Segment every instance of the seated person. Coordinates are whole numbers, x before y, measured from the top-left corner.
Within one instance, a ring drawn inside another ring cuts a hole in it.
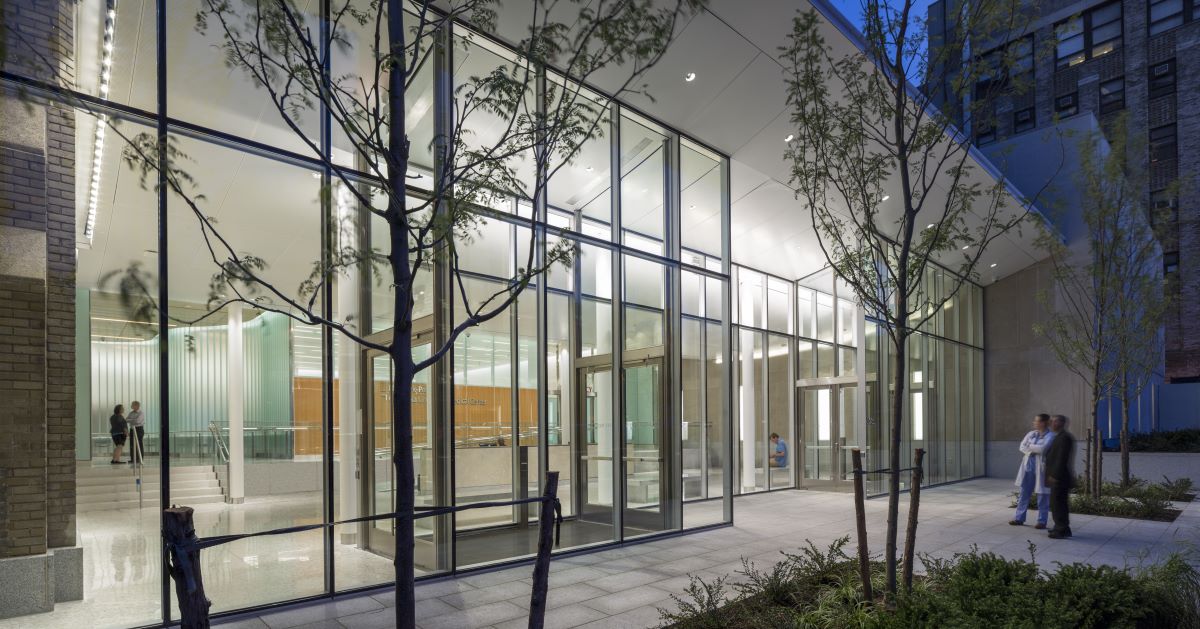
[[[773,432],[770,436],[771,449],[769,463],[770,467],[776,467],[780,468],[787,467],[788,463],[788,448],[786,442],[780,438],[779,434]]]

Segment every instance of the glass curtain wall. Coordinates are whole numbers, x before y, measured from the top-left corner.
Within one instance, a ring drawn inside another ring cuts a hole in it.
[[[848,287],[827,268],[792,283],[743,266],[734,266],[735,370],[735,490],[740,493],[795,487],[848,491],[852,489],[852,449],[862,449],[867,470],[887,466],[890,375],[893,371],[887,337],[878,322],[865,318]],[[910,341],[906,371],[909,376],[902,437],[903,466],[909,466],[914,448],[926,449],[927,483],[948,482],[982,475],[982,288],[968,282],[925,322]],[[920,288],[936,301],[953,285],[943,269],[931,269]],[[886,491],[884,480],[874,476],[867,481],[870,493]],[[685,313],[690,291],[685,283]]]
[[[79,276],[81,387],[90,403],[80,415],[80,461],[99,482],[142,473],[142,491],[117,500],[80,498],[79,528],[91,565],[126,565],[116,579],[89,582],[89,599],[136,601],[107,625],[150,624],[179,616],[161,568],[163,555],[157,515],[160,504],[195,504],[199,536],[246,533],[392,512],[398,491],[393,464],[393,367],[387,355],[291,317],[303,302],[383,345],[391,341],[394,293],[388,274],[353,267],[311,290],[305,281],[322,260],[347,247],[388,249],[387,224],[374,212],[386,206],[376,167],[321,104],[280,112],[268,91],[222,63],[220,25],[197,29],[198,0],[176,3],[79,3],[80,45],[81,92],[125,106],[118,135],[94,112],[76,112],[79,211],[95,214],[95,229],[81,236]],[[575,260],[540,277],[503,312],[458,337],[443,361],[418,375],[411,390],[416,501],[423,506],[511,500],[541,493],[548,470],[557,471],[564,510],[563,549],[731,522],[734,481],[733,379],[729,242],[729,167],[727,158],[597,93],[581,91],[601,131],[568,163],[550,165],[551,178],[535,214],[530,156],[513,156],[518,189],[499,191],[477,208],[478,226],[456,244],[458,274],[441,262],[424,263],[414,282],[413,360],[429,357],[473,308],[508,289],[509,277],[559,243],[569,243]],[[240,541],[204,550],[206,585],[218,613],[392,582],[395,528],[386,520]],[[422,208],[437,169],[430,141],[470,78],[520,63],[512,52],[457,23],[421,62],[405,95],[412,150],[406,204]],[[431,575],[518,559],[535,552],[536,507],[500,507],[419,520],[415,540],[418,575]],[[791,412],[779,394],[792,374],[787,285],[763,300],[755,345],[762,428],[792,434],[775,416]],[[180,192],[146,186],[121,153],[162,132],[187,178]],[[146,419],[137,467],[108,470],[114,452],[105,421],[115,406],[137,400]],[[330,77],[369,77],[375,66],[371,25],[345,24],[344,43],[329,50]],[[260,258],[266,285],[236,305],[210,282],[218,261],[232,253]],[[129,316],[110,273],[140,268],[151,296],[166,296],[165,327]],[[464,123],[475,149],[497,138],[504,122],[487,111]],[[549,71],[529,107],[576,92],[571,82]],[[317,33],[327,4],[313,3],[303,19]],[[760,474],[755,483],[781,487],[795,481]],[[765,471],[767,446],[758,443],[753,463]],[[227,251],[208,252],[217,232],[227,239]],[[165,33],[156,33],[158,10],[164,11]]]

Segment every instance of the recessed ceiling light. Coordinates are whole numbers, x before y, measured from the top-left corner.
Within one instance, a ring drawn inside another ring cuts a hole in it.
[[[794,137],[795,137],[794,134],[789,134],[784,138],[785,142],[789,142],[793,141]]]
[[[691,82],[695,80],[696,76],[697,75],[693,72],[688,72],[684,77],[686,82]]]
[[[322,177],[320,172],[312,172],[311,175],[314,179],[318,179]]]
[[[584,168],[586,172],[591,172],[595,169],[591,166],[588,166]]]
[[[997,265],[997,263],[992,263],[990,266],[990,268],[995,268]]]
[[[890,195],[885,195],[882,197],[882,201],[886,201],[890,199]]]
[[[696,207],[696,205],[694,204],[690,204],[689,207],[689,209],[695,209]]]
[[[962,246],[961,250],[965,250],[969,249],[970,245],[969,244],[967,245]]]
[[[935,227],[935,224],[931,223],[932,224],[928,224],[926,228],[929,229],[931,229]]]

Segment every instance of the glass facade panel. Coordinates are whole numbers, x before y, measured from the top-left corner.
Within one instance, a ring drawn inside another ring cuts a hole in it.
[[[622,241],[630,246],[657,254],[664,254],[664,241],[666,230],[665,194],[666,182],[665,167],[668,149],[668,138],[665,131],[650,123],[624,112],[620,118],[621,148],[621,219]]]
[[[254,532],[324,520],[324,489],[319,476],[324,454],[325,386],[321,331],[295,322],[282,313],[297,312],[296,303],[306,303],[309,297],[301,288],[313,263],[321,258],[322,213],[320,183],[308,169],[181,136],[170,139],[189,159],[179,167],[187,169],[195,185],[168,196],[169,242],[167,265],[172,316],[176,324],[168,333],[170,359],[168,390],[171,436],[168,454],[172,477],[203,478],[213,464],[211,451],[216,438],[228,444],[229,456],[244,459],[239,479],[229,479],[229,499],[256,502],[278,493],[269,480],[307,468],[316,473],[291,488],[287,509],[249,509],[239,518],[222,517],[219,512],[197,518],[197,534],[203,537]],[[319,594],[325,590],[324,534],[316,530],[220,545],[204,551],[201,561],[215,612]],[[235,256],[262,259],[254,272],[263,284],[212,280],[216,262]],[[189,503],[194,487],[182,481],[172,486],[171,503]],[[265,239],[260,237],[282,223],[290,226],[285,238]],[[224,567],[243,563],[252,556],[254,569],[232,574]],[[218,228],[228,246],[211,238]]]
[[[424,263],[413,286],[412,358],[424,361],[475,306],[511,295],[510,276],[540,250],[577,237],[574,260],[531,285],[512,305],[457,337],[444,360],[416,375],[410,393],[417,506],[513,500],[537,494],[547,471],[557,471],[565,515],[563,549],[730,521],[733,494],[795,486],[846,490],[849,447],[865,448],[869,468],[887,465],[889,344],[828,269],[794,281],[747,268],[727,269],[727,159],[586,89],[584,106],[599,131],[574,157],[550,164],[544,224],[534,223],[530,150],[515,150],[512,179],[469,199],[487,216],[455,241],[459,275],[442,259]],[[146,421],[139,442],[147,476],[168,456],[174,482],[169,494],[146,490],[119,508],[128,536],[94,537],[99,518],[81,511],[78,525],[94,566],[126,560],[136,575],[117,587],[92,582],[88,598],[134,602],[121,621],[149,625],[164,618],[158,510],[162,502],[208,503],[195,520],[200,536],[256,531],[394,511],[399,490],[393,464],[395,368],[385,354],[290,317],[303,302],[377,343],[389,343],[395,321],[393,280],[385,269],[350,268],[303,290],[315,264],[344,247],[389,250],[387,224],[366,206],[387,207],[374,157],[356,153],[355,131],[328,109],[302,105],[280,114],[264,89],[224,65],[217,22],[196,30],[197,0],[167,4],[167,86],[171,118],[157,119],[153,4],[119,3],[114,17],[79,2],[79,28],[93,33],[76,48],[96,52],[77,65],[80,91],[146,110],[121,124],[129,136],[165,125],[181,166],[195,182],[191,203],[168,191],[144,190],[120,158],[123,139],[82,112],[75,115],[78,179],[95,182],[79,201],[79,215],[99,215],[80,243],[77,299],[89,330],[76,349],[87,358],[82,470],[107,469],[114,450],[104,422],[115,404],[140,400]],[[915,336],[903,371],[909,385],[902,433],[906,463],[913,447],[927,447],[933,483],[983,473],[982,289],[967,284]],[[226,611],[391,582],[397,541],[392,519],[243,541],[205,550],[203,560],[214,611]],[[435,121],[447,119],[487,73],[522,66],[515,54],[457,24],[451,27],[452,55],[424,47],[405,104],[412,159],[403,196],[410,210],[429,205]],[[523,558],[532,552],[538,514],[533,507],[505,506],[418,520],[413,541],[419,576]],[[103,274],[138,263],[157,274],[158,256],[165,256],[170,329],[129,318]],[[238,296],[234,285],[214,291],[203,222],[210,217],[237,256],[251,253],[264,262],[257,272],[271,286],[243,293],[247,302],[204,317],[206,306]],[[331,78],[354,94],[353,80],[373,72],[372,28],[346,23],[345,45],[330,53]],[[496,142],[506,114],[485,110],[466,119],[463,149],[485,149]],[[517,109],[567,96],[573,86],[552,74]],[[936,302],[951,283],[936,269],[921,288]],[[328,162],[358,171],[349,183],[325,172]],[[221,442],[240,465],[241,497],[230,464],[221,459]],[[157,251],[159,219],[169,218],[168,249]],[[164,339],[170,373],[160,377],[156,357]],[[309,3],[305,24],[326,4]],[[438,76],[451,79],[444,92],[433,90]],[[320,146],[322,120],[330,131],[326,148]],[[170,449],[161,430],[170,416]]]

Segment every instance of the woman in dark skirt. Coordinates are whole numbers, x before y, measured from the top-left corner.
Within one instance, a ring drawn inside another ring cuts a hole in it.
[[[126,438],[128,430],[128,423],[124,416],[124,406],[119,404],[114,407],[113,414],[110,418],[110,435],[114,444],[114,450],[111,464],[120,464],[123,447],[126,442]]]

